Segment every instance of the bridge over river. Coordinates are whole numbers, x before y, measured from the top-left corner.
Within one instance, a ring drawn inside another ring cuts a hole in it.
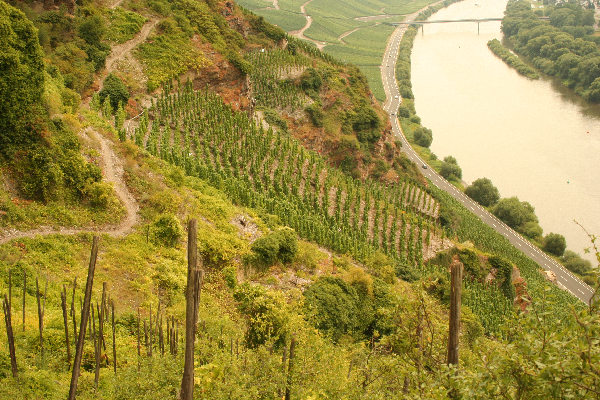
[[[413,21],[409,20],[405,22],[389,22],[385,24],[394,26],[398,26],[419,25],[422,27],[427,24],[447,23],[468,22],[473,22],[477,23],[479,33],[479,24],[485,22],[502,21],[502,17],[495,17],[491,18],[472,18],[466,19],[444,20],[435,20]],[[539,17],[540,20],[549,20],[549,17]]]

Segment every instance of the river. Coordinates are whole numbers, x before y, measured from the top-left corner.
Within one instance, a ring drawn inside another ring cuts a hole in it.
[[[432,151],[440,158],[453,154],[463,171],[463,180],[469,183],[481,177],[488,177],[499,190],[502,197],[514,196],[533,205],[545,234],[553,232],[562,234],[567,240],[567,248],[593,261],[591,254],[584,254],[584,248],[590,247],[590,239],[574,221],[581,223],[590,233],[600,236],[600,175],[598,168],[600,157],[600,106],[589,103],[560,85],[551,77],[543,77],[539,80],[531,80],[516,73],[487,48],[487,41],[494,38],[502,39],[499,22],[487,22],[478,24],[473,22],[429,24],[415,38],[412,56],[412,80],[417,114],[421,117],[423,125],[433,130]],[[429,20],[453,20],[457,19],[502,17],[506,6],[506,0],[467,0],[450,6],[433,15]]]

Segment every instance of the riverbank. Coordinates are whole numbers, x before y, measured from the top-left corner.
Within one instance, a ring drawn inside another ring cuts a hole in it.
[[[573,220],[584,222],[590,232],[600,232],[599,224],[594,211],[600,203],[600,193],[594,189],[600,185],[600,178],[589,172],[600,149],[600,114],[597,106],[588,103],[544,76],[535,81],[522,77],[495,57],[486,46],[489,40],[502,38],[499,22],[483,23],[479,35],[476,24],[444,24],[428,25],[425,33],[416,36],[411,58],[412,65],[411,82],[415,96],[416,109],[423,124],[434,131],[431,151],[443,157],[448,154],[455,156],[463,170],[463,180],[470,182],[482,177],[490,178],[504,197],[516,196],[534,206],[545,232],[558,232],[566,237],[569,248],[589,259],[583,249],[590,246],[589,238]],[[482,18],[502,15],[505,5],[488,2],[478,9],[465,2],[439,12],[434,19]]]

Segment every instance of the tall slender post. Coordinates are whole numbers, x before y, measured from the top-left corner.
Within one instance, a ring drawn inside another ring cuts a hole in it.
[[[40,350],[42,358],[43,360],[43,313],[42,311],[40,298],[39,283],[38,277],[36,277],[36,296],[37,300],[38,318],[39,335],[40,341]]]
[[[114,305],[114,301],[111,301],[112,321],[112,335],[113,355],[113,362],[114,372],[116,375],[117,361],[116,345],[115,336],[116,338],[115,329],[115,322]]]
[[[23,296],[22,307],[23,331],[25,331],[25,324],[26,304],[26,280],[27,274],[25,270],[24,269],[23,278]]]
[[[98,330],[100,349],[104,348],[104,351],[106,351],[106,345],[104,337],[104,322],[106,318],[105,309],[106,311],[106,286],[107,286],[106,282],[103,282],[103,286],[102,293],[100,309],[99,308],[98,313],[99,323]]]
[[[138,305],[137,320],[137,329],[136,333],[137,339],[137,346],[138,366],[138,372],[140,369],[140,358],[141,354],[140,341],[140,314],[139,307]]]
[[[95,361],[95,365],[94,386],[96,390],[98,389],[99,377],[100,366],[101,348],[102,344],[101,343],[101,338],[99,335],[99,331],[96,330],[96,321],[94,313],[94,308],[91,304],[91,318],[92,324],[93,340]],[[99,307],[96,301],[96,306],[98,317],[100,319],[100,312]],[[99,323],[100,326],[100,320]]]
[[[188,267],[186,297],[186,328],[185,351],[184,372],[182,380],[180,395],[180,400],[193,400],[194,376],[194,344],[198,311],[198,305],[203,275],[203,271],[198,268],[197,243],[197,219],[191,219],[188,224]]]
[[[8,276],[8,284],[9,288],[8,301],[9,308],[12,309],[12,271],[9,267]]]
[[[11,311],[10,302],[5,294],[3,301],[3,306],[6,326],[7,332],[7,337],[9,344],[9,351],[10,355],[11,363],[12,374],[14,378],[18,378],[18,373],[16,359],[16,354],[14,342],[14,338],[12,326],[12,318]]]
[[[76,350],[69,393],[68,400],[74,400],[76,396],[77,383],[80,373],[80,369],[83,351],[83,347],[86,327],[88,320],[90,308],[92,290],[95,266],[97,257],[99,237],[94,235],[88,272],[81,318],[79,335],[78,336]]]
[[[78,278],[74,278],[72,295],[71,308],[70,312],[71,312],[72,319],[73,323],[74,339],[76,341],[78,336],[77,333],[76,313],[75,308],[75,299],[76,285],[77,287],[76,279]]]
[[[295,335],[293,335],[291,340],[290,347],[289,361],[287,375],[286,383],[285,400],[290,400],[291,396],[292,376],[293,365],[294,357],[295,353],[296,339]]]
[[[65,334],[65,339],[67,351],[68,363],[70,367],[71,361],[71,356],[69,336],[68,323],[67,309],[66,300],[66,286],[63,285],[63,291],[61,291],[61,305],[63,313],[64,326]]]
[[[451,266],[451,288],[450,311],[448,351],[447,361],[448,365],[458,365],[459,361],[459,345],[460,323],[461,301],[462,278],[463,274],[463,264],[459,261],[456,255]]]

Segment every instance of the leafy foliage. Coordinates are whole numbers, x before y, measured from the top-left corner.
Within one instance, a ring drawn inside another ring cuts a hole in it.
[[[171,247],[175,246],[183,235],[183,229],[178,219],[173,214],[162,214],[155,219],[152,225],[152,232],[155,239],[158,243]]]
[[[112,73],[106,77],[104,81],[103,88],[99,93],[100,102],[104,102],[107,97],[110,99],[112,109],[116,111],[121,105],[126,104],[130,96],[129,92],[126,86],[123,82],[119,77]]]
[[[285,304],[281,296],[275,293],[268,292],[261,286],[252,286],[247,283],[244,283],[236,287],[234,294],[238,309],[247,319],[249,328],[245,336],[246,344],[251,348],[256,348],[269,342],[273,343],[277,345],[281,345],[285,339],[286,331],[286,323]]]
[[[452,156],[446,156],[443,161],[440,172],[440,175],[449,180],[454,181],[460,181],[462,178],[462,170],[458,164],[456,159]]]
[[[285,264],[293,261],[298,251],[298,247],[296,234],[294,230],[287,227],[283,227],[258,239],[252,244],[251,248],[254,253],[256,253],[258,263],[267,266],[271,266],[274,262],[279,261]]]
[[[559,234],[553,233],[551,232],[544,237],[543,244],[543,250],[549,253],[558,257],[562,257],[564,254],[567,246],[565,237]]]
[[[474,200],[481,205],[485,207],[493,206],[497,203],[500,198],[500,194],[499,191],[492,183],[488,178],[480,178],[475,180],[472,184],[465,189],[465,194]]]
[[[516,197],[515,197],[501,199],[496,205],[493,211],[495,215],[509,226],[527,237],[534,238],[541,236],[542,231],[538,224],[538,219],[535,214],[535,210],[533,206],[527,202],[522,202]]]
[[[4,157],[8,156],[15,148],[38,141],[43,130],[43,117],[42,96],[44,85],[44,71],[43,54],[39,44],[36,30],[33,25],[22,12],[2,1],[0,5],[0,36],[0,99],[0,151]]]

